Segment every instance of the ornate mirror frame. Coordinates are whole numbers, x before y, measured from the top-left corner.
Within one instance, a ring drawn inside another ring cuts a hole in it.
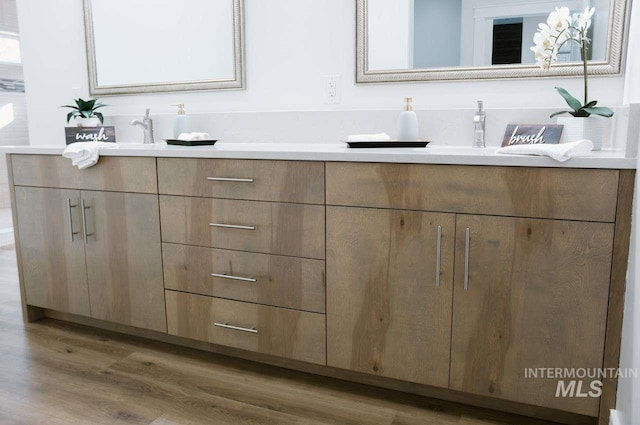
[[[244,35],[244,23],[243,0],[233,0],[233,35],[234,45],[233,49],[234,59],[234,77],[227,79],[217,79],[194,81],[183,81],[141,84],[121,85],[98,85],[94,32],[93,28],[91,0],[83,0],[85,32],[90,95],[110,95],[140,93],[173,92],[184,91],[215,90],[245,89],[245,71],[244,66],[245,58]]]
[[[582,65],[578,63],[566,64],[556,64],[547,71],[541,70],[536,64],[526,65],[502,65],[467,67],[455,67],[397,70],[369,70],[368,63],[367,28],[367,18],[368,0],[356,0],[356,84],[408,82],[462,80],[565,77],[582,75],[583,71]],[[607,48],[604,61],[589,61],[589,75],[621,75],[623,67],[628,31],[629,10],[632,0],[612,0],[610,8],[610,23],[608,31]]]

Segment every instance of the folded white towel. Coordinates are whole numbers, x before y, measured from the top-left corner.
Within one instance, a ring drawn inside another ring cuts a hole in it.
[[[560,162],[564,162],[574,157],[583,156],[587,155],[593,150],[594,146],[590,140],[583,139],[574,142],[558,144],[533,144],[513,145],[500,148],[495,152],[498,154],[511,154],[532,155],[547,156]]]
[[[210,140],[210,136],[209,133],[204,133],[193,132],[189,133],[182,133],[178,136],[178,140],[187,141]]]
[[[386,133],[380,133],[378,134],[366,134],[350,135],[346,138],[348,142],[356,142],[377,141],[386,141],[391,140],[390,136]]]
[[[81,170],[88,168],[94,165],[98,162],[100,149],[105,148],[111,148],[115,147],[115,143],[99,142],[78,142],[70,144],[66,147],[63,153],[63,157],[68,158],[72,160],[72,165],[76,166]]]

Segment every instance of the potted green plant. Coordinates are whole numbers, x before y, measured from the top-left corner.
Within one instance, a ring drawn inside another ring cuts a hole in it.
[[[98,102],[98,99],[94,99],[84,100],[79,98],[74,100],[76,106],[68,105],[63,105],[62,108],[69,108],[72,110],[67,115],[67,124],[73,118],[78,127],[96,127],[102,125],[104,120],[103,114],[95,111],[107,105]]]
[[[584,78],[584,99],[583,103],[561,87],[555,88],[564,99],[571,109],[557,112],[551,115],[551,118],[562,115],[569,115],[569,117],[558,117],[558,124],[564,124],[563,141],[574,141],[582,139],[587,139],[593,142],[595,150],[600,150],[605,137],[606,119],[611,117],[615,114],[610,108],[597,106],[598,101],[589,99],[588,80],[588,52],[590,41],[587,35],[595,12],[595,8],[588,8],[574,20],[568,7],[559,7],[549,15],[546,23],[539,24],[539,28],[534,37],[534,46],[530,48],[534,53],[537,64],[543,69],[548,70],[553,63],[557,61],[558,52],[567,43],[577,43],[580,48]]]

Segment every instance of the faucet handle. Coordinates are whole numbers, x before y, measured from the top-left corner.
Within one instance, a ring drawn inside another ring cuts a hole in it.
[[[478,107],[478,111],[476,112],[482,113],[484,110],[484,102],[480,100],[478,102],[477,100]]]
[[[150,108],[146,108],[145,111],[145,118],[149,118],[150,112]]]

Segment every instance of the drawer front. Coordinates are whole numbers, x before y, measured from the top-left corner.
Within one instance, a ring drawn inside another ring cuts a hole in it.
[[[326,163],[327,204],[334,205],[373,207],[480,214],[611,222],[615,220],[618,179],[618,170],[474,166],[357,163]]]
[[[325,309],[325,261],[208,248],[164,243],[163,248],[163,256],[165,287],[179,291],[282,307],[324,313]]]
[[[166,291],[167,318],[169,334],[235,348],[313,363],[326,365],[326,343],[325,316],[317,313],[305,312],[236,301],[170,291]]]
[[[198,159],[160,158],[158,162],[158,177],[160,193],[164,194],[235,199],[273,201],[297,203],[324,204],[324,163],[318,162],[250,160]]]
[[[60,156],[46,155],[12,155],[12,164],[14,184],[20,186],[29,186],[78,189],[111,191],[149,193],[157,193],[156,158],[128,157],[101,157],[97,165],[84,170],[80,170],[71,164],[70,160]]]
[[[325,251],[325,206],[216,199],[169,196],[162,195],[160,199],[162,234],[164,242],[220,248],[309,258],[324,259]]]

